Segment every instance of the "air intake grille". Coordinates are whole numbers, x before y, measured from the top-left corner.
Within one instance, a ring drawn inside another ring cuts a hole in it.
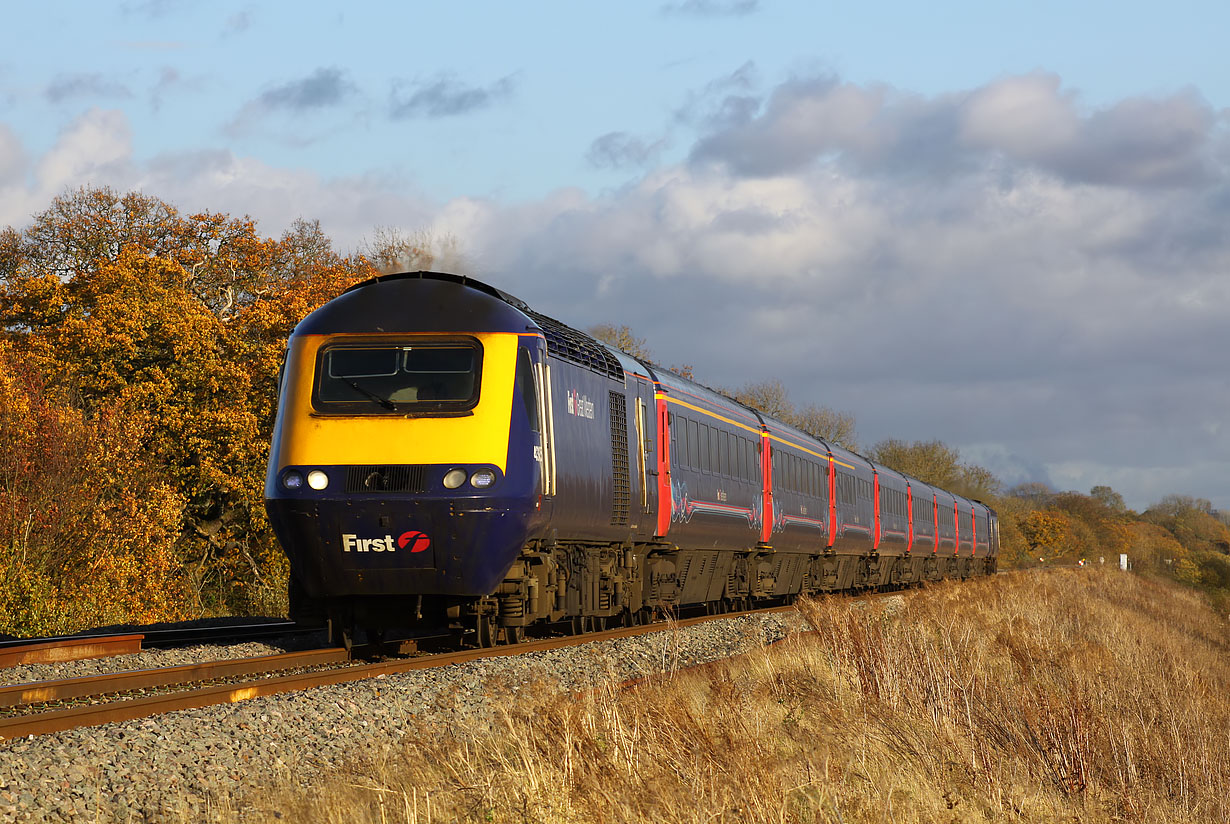
[[[527,310],[526,312],[544,332],[549,355],[581,365],[620,382],[624,382],[624,371],[618,360],[593,338],[546,316]]]
[[[352,466],[347,469],[345,492],[350,493],[421,493],[426,491],[426,468],[422,466]]]
[[[626,415],[626,398],[623,393],[612,391],[609,395],[610,423],[612,450],[612,468],[613,488],[611,526],[625,526],[628,522],[631,498],[629,475],[629,457]]]

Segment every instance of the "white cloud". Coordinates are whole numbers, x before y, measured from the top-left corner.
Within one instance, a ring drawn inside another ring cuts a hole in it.
[[[24,174],[27,162],[24,148],[17,136],[8,126],[0,123],[0,191],[9,186],[19,185]]]
[[[129,174],[132,148],[132,135],[126,117],[118,110],[92,109],[72,122],[49,152],[39,160],[36,169],[39,191],[57,193],[62,190],[88,184],[95,179],[111,177],[123,178]]]
[[[961,119],[961,138],[973,147],[1005,151],[1015,156],[1026,157],[1054,152],[1070,144],[1079,135],[1080,125],[1071,94],[1061,93],[1059,76],[1039,73],[1025,76],[1006,78],[974,92],[962,108]]]

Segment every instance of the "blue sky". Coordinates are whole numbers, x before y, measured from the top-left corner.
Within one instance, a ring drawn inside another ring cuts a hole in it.
[[[615,4],[565,3],[199,3],[153,0],[149,2],[27,4],[14,12],[17,37],[1,64],[9,109],[33,152],[50,147],[63,127],[86,106],[116,107],[128,115],[136,160],[211,146],[328,176],[383,172],[436,199],[465,194],[525,199],[571,185],[594,191],[627,183],[626,170],[596,165],[588,155],[595,138],[624,132],[650,145],[662,143],[653,161],[669,162],[685,155],[696,130],[686,114],[715,85],[739,74],[750,87],[768,88],[794,75],[832,74],[857,85],[886,84],[909,94],[935,95],[973,89],[1002,76],[1051,71],[1088,105],[1194,87],[1215,106],[1226,106],[1228,74],[1218,38],[1230,28],[1230,5],[1211,3],[1169,5],[1163,14],[1156,3],[840,3],[719,0]]]
[[[152,0],[111,4],[51,2],[11,9],[0,69],[0,225],[22,226],[57,195],[83,184],[142,190],[183,207],[252,215],[266,234],[278,235],[297,217],[319,220],[343,252],[357,248],[379,227],[454,237],[460,253],[438,265],[472,271],[574,325],[627,322],[667,363],[688,363],[710,384],[732,386],[767,376],[784,379],[796,399],[854,413],[861,441],[941,438],[1013,482],[1042,479],[1063,490],[1110,483],[1139,508],[1170,492],[1198,495],[1230,509],[1230,431],[1221,423],[1230,400],[1223,355],[1229,349],[1230,71],[1224,48],[1230,5],[1217,3],[809,3],[768,0],[664,0],[642,3],[198,3]]]

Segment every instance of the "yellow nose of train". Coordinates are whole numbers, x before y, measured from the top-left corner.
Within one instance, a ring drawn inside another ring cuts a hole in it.
[[[291,563],[294,582],[312,599],[356,598],[423,595],[486,596],[498,585],[537,525],[541,477],[530,371],[545,351],[541,334],[510,297],[463,277],[426,273],[382,277],[356,286],[301,321],[289,341],[266,484],[266,506],[274,529]]]

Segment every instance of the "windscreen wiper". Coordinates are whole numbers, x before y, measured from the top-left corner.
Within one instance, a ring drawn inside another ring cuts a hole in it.
[[[397,411],[397,407],[387,399],[372,392],[355,381],[350,378],[342,377],[342,380],[355,390],[359,392],[371,400],[377,403],[384,408],[390,411]]]

